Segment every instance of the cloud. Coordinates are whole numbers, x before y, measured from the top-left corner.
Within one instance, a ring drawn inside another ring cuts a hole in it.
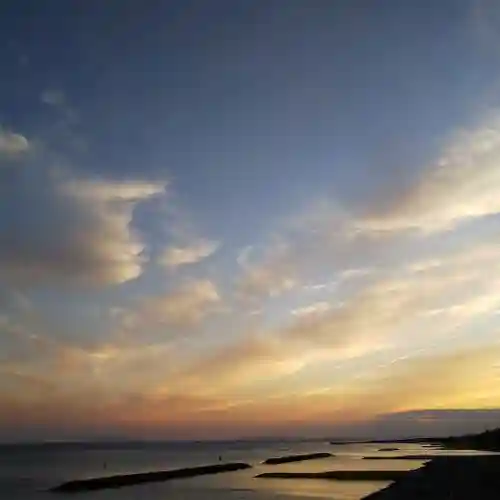
[[[340,272],[340,280],[348,280],[352,279],[361,278],[368,276],[374,272],[374,270],[370,268],[361,268],[357,269],[346,269]]]
[[[362,357],[396,348],[405,354],[438,343],[447,344],[450,335],[468,331],[473,322],[484,319],[496,312],[500,304],[500,280],[486,279],[500,270],[494,242],[490,248],[468,247],[435,261],[432,266],[411,264],[384,274],[377,274],[376,279],[357,287],[341,303],[324,300],[294,309],[288,324],[270,328],[256,326],[258,333],[240,335],[240,340],[214,353],[204,353],[204,359],[194,363],[186,372],[188,380],[200,391],[207,385],[217,391],[255,383],[264,380],[270,381],[309,367],[322,360],[339,361]],[[440,317],[429,315],[437,308],[441,308]],[[184,386],[185,380],[181,372],[178,379]]]
[[[34,429],[30,415],[36,414],[38,424],[51,429],[56,435],[61,429],[76,432],[88,432],[90,427],[132,433],[137,437],[149,432],[151,436],[174,436],[178,432],[200,432],[200,436],[215,436],[286,432],[328,432],[339,428],[344,435],[362,429],[371,435],[384,426],[378,420],[393,421],[391,433],[418,428],[401,422],[403,412],[413,412],[444,408],[489,408],[500,396],[500,344],[466,351],[458,350],[432,356],[404,357],[354,378],[329,379],[330,386],[303,391],[291,384],[279,386],[277,392],[261,390],[270,380],[292,376],[318,359],[329,360],[318,351],[304,349],[304,345],[261,334],[248,336],[212,356],[204,356],[188,371],[175,370],[160,383],[162,370],[177,359],[168,346],[124,346],[105,344],[86,349],[64,346],[39,336],[29,338],[40,353],[53,354],[51,365],[0,364],[2,389],[8,389],[0,404],[0,428],[6,429],[13,425]],[[365,345],[355,356],[369,354],[375,345]],[[201,416],[204,426],[194,426]],[[354,363],[358,371],[361,365]]]
[[[242,274],[236,286],[240,296],[247,299],[260,300],[270,297],[277,297],[300,287],[308,291],[330,290],[352,280],[360,280],[375,273],[375,268],[366,268],[366,261],[372,252],[376,255],[372,241],[369,247],[362,238],[352,238],[353,218],[346,211],[333,202],[329,203],[323,201],[319,203],[314,203],[310,209],[285,221],[280,228],[275,231],[260,248],[253,246],[243,248],[236,259],[242,270]],[[325,275],[330,278],[329,283],[324,283]],[[313,280],[320,280],[316,286]]]
[[[295,316],[305,316],[323,313],[331,309],[331,305],[327,302],[321,301],[310,305],[296,308],[291,311],[291,314]]]
[[[9,385],[11,391],[13,384],[22,384],[27,381],[38,379],[58,392],[73,391],[78,392],[86,388],[98,385],[101,390],[110,390],[116,393],[134,390],[142,390],[155,379],[165,377],[171,369],[174,350],[173,344],[168,341],[149,343],[143,338],[124,339],[114,335],[107,334],[103,340],[80,344],[82,339],[70,341],[66,339],[61,340],[55,339],[51,332],[42,332],[37,318],[33,321],[15,322],[7,318],[3,322],[0,318],[0,330],[8,337],[4,339],[5,357],[0,357],[0,370],[6,375],[2,382],[7,382],[7,375],[11,378]]]
[[[63,106],[67,103],[65,95],[61,90],[53,89],[48,89],[41,93],[41,101],[46,104],[59,107]]]
[[[280,270],[274,270],[269,267],[258,267],[248,270],[241,285],[240,289],[243,294],[249,297],[274,296],[280,295],[294,288],[297,284],[296,279],[285,273],[281,273]]]
[[[220,246],[219,242],[207,240],[199,240],[191,245],[182,247],[175,247],[173,246],[166,249],[159,259],[159,263],[171,269],[190,264],[195,264],[207,258],[215,253]]]
[[[328,290],[334,290],[339,286],[340,282],[340,280],[331,280],[333,281],[322,283],[318,283],[306,285],[304,286],[304,290],[311,292],[323,291]]]
[[[10,132],[0,129],[0,160],[3,158],[12,159],[17,157],[25,153],[29,150],[29,143],[27,139],[22,135]]]
[[[491,408],[493,404],[500,396],[500,344],[496,343],[488,346],[472,349],[455,349],[439,355],[424,356],[402,361],[394,366],[388,367],[378,376],[372,376],[370,381],[365,381],[361,397],[369,397],[364,408],[370,412],[398,412],[425,409],[440,409]]]
[[[0,186],[0,275],[7,282],[25,285],[57,281],[75,284],[94,285],[117,284],[133,279],[140,275],[144,261],[142,254],[144,245],[132,226],[133,213],[137,205],[165,192],[165,184],[157,182],[96,180],[76,178],[69,173],[48,168],[40,158],[40,166],[29,164],[29,168],[11,172],[7,182]]]
[[[140,318],[149,323],[153,322],[164,325],[168,325],[180,327],[188,327],[196,325],[209,314],[219,309],[222,301],[217,289],[215,285],[209,280],[201,280],[197,281],[192,281],[185,284],[177,290],[160,296],[154,296],[143,299],[141,304],[138,309],[138,313]]]
[[[280,239],[271,241],[271,243],[265,250],[264,255],[254,263],[250,263],[248,259],[249,253],[251,250],[249,246],[239,255],[238,262],[243,268],[243,274],[237,284],[237,290],[241,297],[248,299],[260,299],[271,296],[278,296],[296,287],[299,279],[297,272],[298,271],[296,263],[292,254],[290,245],[285,241]]]
[[[480,432],[487,428],[496,428],[500,415],[500,409],[485,409],[481,410],[475,409],[468,410],[460,409],[450,409],[424,410],[397,412],[378,415],[367,421],[359,422],[352,426],[347,423],[336,427],[336,433],[352,437],[386,439],[402,438],[422,436],[423,437],[436,436],[440,437],[454,435],[459,436],[467,433]]]
[[[246,267],[249,263],[250,257],[254,249],[254,245],[249,245],[244,247],[238,252],[238,254],[236,260],[238,264],[242,267]]]
[[[258,341],[254,339],[218,357],[217,361],[226,374],[227,387],[234,387],[234,394],[228,398],[218,394],[214,386],[217,382],[211,370],[214,365],[205,363],[207,392],[195,392],[200,389],[188,379],[182,381],[182,387],[191,394],[196,394],[200,401],[212,401],[204,408],[210,412],[204,416],[204,421],[208,426],[212,422],[220,432],[226,425],[241,432],[257,433],[263,428],[271,434],[279,428],[291,433],[300,431],[326,433],[339,428],[344,436],[362,429],[369,435],[375,435],[381,427],[379,420],[394,421],[390,434],[409,432],[417,427],[398,423],[403,412],[416,414],[424,408],[427,415],[446,406],[459,409],[477,407],[489,408],[494,401],[498,401],[499,373],[500,346],[470,351],[457,351],[435,356],[424,356],[392,365],[378,372],[372,372],[371,376],[353,380],[345,380],[328,388],[304,392],[286,392],[281,385],[279,394],[270,394],[259,390],[257,395],[250,397],[242,388],[249,379],[265,380],[271,368],[276,376],[285,376],[300,369],[302,362],[291,363],[285,360],[278,364],[268,354],[274,350],[279,354],[281,347],[262,339]],[[253,357],[260,359],[258,366],[250,367],[246,365],[245,348],[251,352]],[[175,389],[158,389],[153,393],[162,394],[175,394]],[[481,395],[475,394],[479,386],[484,388]],[[229,361],[231,356],[238,360],[233,366]],[[238,387],[237,380],[243,381]]]
[[[204,357],[187,369],[176,375],[178,386],[195,391],[213,394],[220,394],[235,387],[240,391],[242,387],[295,372],[303,366],[303,361],[300,357],[300,352],[296,346],[284,346],[280,339],[271,336],[251,334],[219,351]]]
[[[440,157],[423,172],[418,182],[396,198],[382,211],[378,211],[356,223],[357,231],[380,232],[390,232],[406,230],[418,230],[426,233],[453,229],[464,222],[483,217],[500,213],[500,164],[498,160],[500,153],[500,117],[497,113],[484,124],[475,129],[460,131],[452,138]]]

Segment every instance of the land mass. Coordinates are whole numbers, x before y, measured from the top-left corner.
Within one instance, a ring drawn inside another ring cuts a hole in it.
[[[490,451],[500,451],[500,428],[490,430],[477,434],[472,434],[461,436],[437,437],[422,437],[412,438],[383,440],[343,441],[330,441],[331,445],[364,444],[390,444],[394,443],[421,444],[426,447],[437,446],[442,446],[455,449],[470,449]]]
[[[489,455],[459,456],[440,456],[434,457],[422,455],[399,457],[392,457],[399,459],[431,459],[423,467],[409,472],[404,476],[384,489],[365,498],[365,500],[415,500],[419,499],[434,500],[449,498],[460,500],[469,500],[473,498],[479,498],[483,500],[498,499],[500,490],[500,455]],[[479,433],[456,437],[432,438],[425,440],[429,445],[438,445],[451,449],[469,449],[493,452],[500,452],[500,428]],[[412,440],[403,442],[416,442]],[[363,457],[374,459],[376,457]]]
[[[428,442],[435,442],[449,448],[460,449],[472,449],[490,451],[500,451],[500,428],[490,430],[477,434],[473,434],[457,437],[435,438]]]
[[[401,478],[384,489],[367,496],[364,500],[441,500],[451,498],[455,500],[469,500],[473,498],[481,498],[481,500],[499,499],[498,493],[500,489],[500,455],[491,455],[483,456],[477,455],[475,456],[458,456],[436,457],[421,468],[409,472]]]

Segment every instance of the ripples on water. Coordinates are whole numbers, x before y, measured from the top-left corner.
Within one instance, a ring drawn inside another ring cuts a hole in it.
[[[407,470],[421,467],[422,461],[360,460],[365,455],[379,455],[388,456],[414,454],[438,454],[444,452],[409,444],[394,444],[401,450],[397,452],[379,452],[380,444],[331,445],[327,442],[272,443],[266,442],[246,442],[212,443],[169,443],[92,445],[74,444],[64,444],[0,446],[0,499],[5,500],[45,500],[55,496],[43,490],[68,480],[107,475],[153,471],[217,463],[220,455],[223,462],[241,461],[255,465],[252,469],[235,472],[128,487],[120,489],[84,493],[87,500],[137,500],[144,497],[150,500],[165,500],[173,498],[177,500],[253,500],[332,498],[336,500],[358,500],[370,493],[386,486],[387,482],[354,482],[289,479],[254,479],[256,474],[266,471],[296,471],[315,472],[327,470],[365,469],[378,470],[388,469]],[[270,456],[323,451],[334,453],[336,457],[273,466],[259,464]],[[472,453],[456,451],[457,454]]]

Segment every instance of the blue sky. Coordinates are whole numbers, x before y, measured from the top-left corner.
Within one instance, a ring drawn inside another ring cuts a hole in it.
[[[498,324],[498,221],[500,185],[499,45],[500,9],[490,0],[394,1],[161,1],[57,2],[7,2],[0,10],[2,78],[0,82],[0,336],[1,438],[20,428],[29,439],[97,437],[117,428],[124,436],[209,438],[256,435],[389,432],[379,421],[401,422],[395,433],[437,432],[462,422],[464,430],[493,422],[500,402]],[[471,415],[469,423],[449,415]]]

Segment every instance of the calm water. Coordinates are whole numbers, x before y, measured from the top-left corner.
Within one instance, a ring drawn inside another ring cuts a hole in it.
[[[431,454],[441,453],[416,445],[393,445],[400,448],[399,452],[377,452],[379,448],[389,446],[372,444],[335,446],[325,442],[276,443],[262,442],[233,442],[229,443],[164,443],[133,445],[96,445],[68,444],[0,446],[0,499],[5,500],[47,500],[61,497],[43,490],[67,480],[107,475],[171,469],[216,463],[221,455],[223,462],[243,461],[255,465],[252,469],[215,475],[128,487],[114,490],[82,493],[80,497],[92,500],[137,500],[143,498],[150,500],[165,500],[174,498],[180,500],[225,500],[246,499],[263,500],[280,499],[296,500],[310,498],[333,498],[337,500],[356,500],[386,486],[387,482],[344,482],[317,480],[288,480],[254,479],[255,474],[265,471],[312,471],[351,469],[412,469],[420,467],[423,462],[386,460],[374,461],[360,460],[363,455]],[[337,455],[333,458],[273,466],[259,465],[265,458],[295,453],[327,451]]]

